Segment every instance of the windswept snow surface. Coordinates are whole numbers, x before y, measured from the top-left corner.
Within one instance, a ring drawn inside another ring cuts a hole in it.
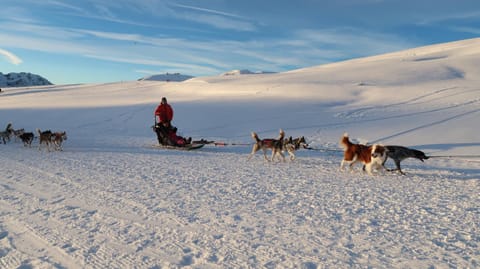
[[[14,128],[68,131],[63,152],[38,150],[38,139],[30,149],[13,140],[0,148],[0,268],[381,268],[480,268],[480,157],[479,121],[480,111],[480,39],[473,39],[282,73],[263,75],[195,78],[181,83],[142,81],[87,85],[64,85],[6,89],[0,93],[0,126],[12,121]],[[380,173],[370,177],[357,166],[353,172],[339,171],[341,156],[337,142],[346,130],[356,141],[404,145],[425,151],[428,155],[453,157],[432,158],[423,162],[409,158],[401,163],[406,176],[395,173]],[[238,144],[221,147],[210,145],[193,152],[153,149],[157,139],[151,129],[154,110],[162,96],[166,96],[175,109],[174,123],[183,135]],[[289,137],[304,135],[315,150],[299,150],[294,162],[265,162],[260,152],[247,162],[252,140],[249,133],[254,130],[262,137],[276,137],[281,127]]]

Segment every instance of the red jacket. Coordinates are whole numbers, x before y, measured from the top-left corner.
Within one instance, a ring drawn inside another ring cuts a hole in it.
[[[169,104],[160,104],[155,111],[155,115],[159,117],[160,123],[169,122],[173,119],[173,110]]]

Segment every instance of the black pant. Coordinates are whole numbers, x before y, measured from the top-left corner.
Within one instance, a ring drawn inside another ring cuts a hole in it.
[[[164,145],[168,145],[172,146],[176,144],[172,142],[169,137],[170,132],[172,132],[173,131],[171,126],[167,127],[160,123],[157,123],[155,126],[155,130],[159,144]]]

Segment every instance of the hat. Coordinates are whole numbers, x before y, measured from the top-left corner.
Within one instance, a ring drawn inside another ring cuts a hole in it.
[[[162,97],[161,102],[162,103],[167,103],[167,101],[166,97]]]

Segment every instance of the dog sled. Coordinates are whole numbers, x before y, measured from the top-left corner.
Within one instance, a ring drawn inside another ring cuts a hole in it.
[[[193,144],[188,144],[184,146],[173,146],[157,144],[158,145],[153,145],[153,148],[163,149],[174,150],[180,150],[187,151],[194,150],[202,148],[205,144],[197,144],[191,143]]]
[[[203,147],[206,143],[202,143],[203,139],[199,141],[192,141],[192,139],[179,136],[176,133],[178,128],[171,126],[166,127],[159,123],[155,122],[155,125],[151,127],[157,136],[158,144],[153,147],[157,148],[165,149],[182,150],[186,150],[186,151],[199,149]]]

